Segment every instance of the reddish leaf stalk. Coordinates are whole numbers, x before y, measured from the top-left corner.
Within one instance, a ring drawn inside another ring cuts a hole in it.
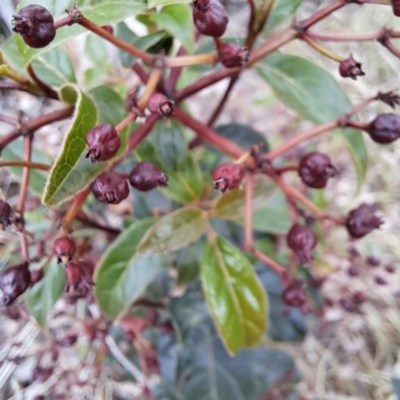
[[[23,167],[29,169],[36,169],[45,171],[49,171],[52,167],[49,165],[38,163],[31,162],[22,160],[0,160],[0,167]]]
[[[257,248],[253,247],[249,250],[253,255],[266,264],[278,274],[281,278],[285,286],[288,282],[289,281],[288,276],[288,271],[282,266],[260,251]]]

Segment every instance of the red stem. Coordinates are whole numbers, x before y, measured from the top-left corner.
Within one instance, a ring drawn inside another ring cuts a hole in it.
[[[323,19],[329,15],[333,12],[341,8],[347,4],[344,0],[335,0],[333,3],[317,12],[312,16],[301,23],[301,28],[306,29]]]
[[[149,78],[149,74],[145,71],[142,65],[137,62],[133,64],[132,69],[138,76],[140,80],[141,80],[143,84],[147,84]]]
[[[27,71],[31,78],[36,84],[39,88],[40,88],[46,93],[48,97],[58,100],[59,100],[59,96],[58,95],[49,85],[44,82],[38,77],[37,76],[32,67],[30,63],[27,68]]]

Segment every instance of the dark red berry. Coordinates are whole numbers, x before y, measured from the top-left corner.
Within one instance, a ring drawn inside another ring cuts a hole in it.
[[[388,282],[383,278],[379,276],[376,276],[375,278],[375,282],[379,285],[387,285]]]
[[[61,237],[56,239],[53,245],[53,248],[57,258],[59,264],[61,262],[66,263],[72,260],[76,250],[75,242],[68,237]]]
[[[65,271],[67,279],[67,282],[65,290],[67,292],[72,292],[79,291],[80,288],[85,288],[90,289],[94,284],[90,277],[89,279],[79,263],[70,262],[65,266]]]
[[[378,229],[383,222],[381,218],[377,217],[374,213],[376,209],[374,205],[363,204],[356,209],[351,211],[348,216],[346,223],[346,227],[350,235],[354,238],[360,238],[366,235],[375,229]]]
[[[352,299],[344,298],[343,297],[340,301],[340,305],[341,305],[343,309],[349,312],[353,312],[356,310],[356,306],[353,301]]]
[[[353,266],[352,266],[348,268],[347,272],[349,276],[354,277],[359,275],[359,271],[357,267]]]
[[[353,294],[353,298],[354,302],[360,304],[366,301],[367,299],[367,298],[364,292],[358,291]]]
[[[101,161],[105,161],[111,159],[118,151],[120,147],[121,143],[119,135],[116,129],[112,125],[108,124],[100,124],[89,130],[86,136],[86,141],[88,148],[88,150],[86,154],[86,158],[90,158],[91,162]]]
[[[373,141],[382,144],[387,144],[391,143],[396,140],[400,137],[400,115],[390,113],[386,114],[381,114],[376,117],[376,119],[371,122],[365,130],[367,131]]]
[[[228,16],[222,4],[217,0],[194,0],[193,5],[193,17],[194,23],[200,33],[207,36],[216,37],[221,37],[224,33],[226,29],[228,22]]]
[[[10,222],[11,209],[10,205],[6,202],[2,200],[0,200],[0,229],[3,230],[8,226],[10,225],[11,221]]]
[[[392,7],[394,15],[398,17],[400,17],[400,0],[391,0]]]
[[[366,260],[367,264],[371,266],[376,267],[380,265],[380,260],[376,257],[372,256],[368,256]]]
[[[363,76],[366,74],[362,71],[361,67],[361,63],[357,62],[351,55],[349,58],[344,60],[340,63],[339,70],[341,76],[345,78],[348,77],[354,80],[356,80],[358,76]]]
[[[316,289],[320,289],[322,287],[326,280],[326,277],[320,277],[316,278],[312,278],[308,280],[308,282],[310,286]]]
[[[2,291],[2,298],[4,305],[8,306],[12,304],[16,299],[18,297],[26,291],[30,284],[30,273],[27,262],[10,267],[3,271],[0,275],[0,288]]]
[[[389,264],[387,265],[385,265],[385,270],[389,273],[395,273],[395,267],[393,265]]]
[[[151,95],[148,101],[147,106],[148,110],[153,114],[157,114],[164,118],[166,118],[172,115],[173,113],[173,106],[174,102],[173,101],[168,99],[164,94],[160,93],[153,93],[155,94]]]
[[[307,296],[305,292],[302,287],[302,285],[300,281],[291,284],[286,287],[281,296],[284,303],[289,306],[296,307],[301,307],[305,305],[306,304]]]
[[[130,184],[137,190],[146,192],[153,189],[157,187],[163,187],[167,186],[168,178],[165,174],[158,169],[153,163],[145,162],[139,162],[130,173],[129,178]]]
[[[38,282],[43,279],[44,274],[42,269],[35,269],[37,270],[32,270],[30,273],[30,280],[32,286]]]
[[[309,227],[296,224],[291,227],[291,228],[287,235],[287,243],[290,249],[300,258],[300,262],[304,263],[309,262],[312,258],[311,252],[315,247],[317,243],[317,238],[315,234]]]
[[[247,63],[249,58],[249,53],[248,49],[237,45],[223,42],[219,44],[217,49],[219,60],[226,68],[237,68],[241,67]]]
[[[105,172],[98,176],[91,186],[91,190],[96,199],[100,202],[104,203],[115,204],[119,203],[128,197],[129,193],[129,188],[127,183],[125,179],[115,172],[109,171],[110,172]]]
[[[13,31],[21,35],[27,45],[33,48],[41,48],[45,47],[52,42],[56,34],[56,30],[54,26],[54,19],[47,9],[39,5],[29,5],[29,6],[22,8],[18,14],[13,16],[12,23]]]
[[[241,165],[232,163],[223,163],[216,168],[213,173],[212,177],[214,184],[215,190],[219,190],[223,193],[228,190],[236,189],[241,183],[243,179],[245,172]]]
[[[321,189],[325,187],[329,178],[333,177],[335,174],[335,169],[331,163],[330,157],[325,154],[317,152],[314,152],[304,155],[300,161],[298,169],[298,173],[303,183],[312,188]]]

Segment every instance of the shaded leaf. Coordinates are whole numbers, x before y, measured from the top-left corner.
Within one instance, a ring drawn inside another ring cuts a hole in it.
[[[234,142],[244,149],[247,150],[253,145],[260,143],[264,144],[261,151],[266,152],[270,149],[265,137],[262,134],[255,130],[250,126],[236,123],[229,123],[231,124],[220,125],[216,127],[215,131]]]
[[[66,282],[66,278],[63,266],[61,264],[57,264],[57,260],[54,256],[49,263],[44,269],[44,277],[30,289],[25,293],[25,297],[30,313],[35,319],[38,324],[44,329],[46,326],[47,317],[54,305],[63,293]]]
[[[161,192],[167,196],[179,202],[186,203],[191,203],[197,199],[198,199],[202,192],[203,186],[203,178],[198,163],[196,162],[191,154],[187,154],[175,169],[168,169],[163,166],[158,156],[158,151],[154,145],[147,140],[140,145],[135,151],[138,158],[141,160],[150,162],[154,164],[169,177],[168,183],[168,187],[160,188]]]
[[[194,33],[192,13],[187,6],[179,4],[170,5],[164,6],[158,14],[151,15],[151,19],[158,24],[173,36],[177,38],[189,53],[193,53],[194,49]]]
[[[166,215],[154,224],[143,237],[138,246],[138,252],[145,255],[167,253],[182,248],[199,239],[204,232],[207,226],[207,214],[203,211],[195,207],[184,207]]]
[[[47,178],[49,174],[48,172],[39,170],[31,169],[30,173],[29,188],[37,195],[41,196],[45,187]],[[3,160],[21,160],[21,154],[23,154],[23,140],[17,140],[12,142],[3,149],[1,155]],[[51,158],[46,154],[41,151],[34,146],[33,145],[32,154],[32,161],[39,163],[51,164]],[[6,167],[17,179],[22,179],[23,168],[19,167]]]
[[[136,221],[129,226],[108,248],[96,269],[94,279],[95,283],[94,290],[94,294],[97,302],[102,312],[113,321],[142,294],[150,282],[153,280],[160,269],[163,260],[158,256],[142,256],[137,253],[137,246],[140,240],[145,233],[155,221],[152,217],[140,221]]]
[[[253,267],[245,256],[241,252],[219,236],[215,236],[206,243],[202,264],[201,273],[204,291],[209,308],[222,340],[229,353],[235,354],[243,347],[248,347],[257,344],[263,335],[267,325],[268,299],[254,271]]]
[[[188,246],[177,251],[175,255],[175,267],[177,271],[177,285],[179,286],[187,284],[193,281],[198,278],[200,272],[200,268],[201,256],[203,249],[204,245],[203,240],[198,240],[197,242],[193,243]]]
[[[187,4],[192,2],[192,0],[148,0],[148,8],[153,8],[160,5],[175,4]]]
[[[30,4],[37,4],[47,8],[56,20],[65,17],[65,9],[72,9],[74,3],[76,3],[84,16],[99,25],[111,24],[125,19],[130,16],[137,14],[145,10],[147,3],[143,0],[97,0],[94,2],[90,0],[64,0],[60,1],[48,0],[22,0],[20,4],[20,8],[24,7]],[[21,59],[23,60],[23,65],[26,66],[37,56],[50,50],[68,38],[75,36],[86,31],[86,29],[76,24],[71,26],[67,26],[57,30],[56,38],[46,47],[41,49],[29,48],[24,42],[21,36],[14,34],[6,43],[6,49],[10,46],[17,48]],[[9,62],[9,54],[12,54],[13,50],[6,50],[6,57]]]
[[[276,0],[275,4],[273,7],[272,12],[265,27],[265,30],[270,30],[283,22],[293,15],[302,2],[304,0]]]
[[[245,191],[241,187],[227,192],[218,197],[214,203],[213,207],[215,216],[220,218],[231,219],[235,219],[244,215],[245,211]],[[253,205],[253,209],[257,209],[265,204],[269,197],[273,194],[276,189],[276,185],[271,180],[264,176],[258,175],[255,179],[254,184]]]
[[[344,91],[332,76],[323,68],[301,57],[278,53],[273,53],[257,65],[256,69],[272,88],[277,96],[289,107],[296,111],[304,118],[319,124],[331,121],[349,111],[352,106]],[[336,130],[345,140],[355,163],[359,184],[364,180],[368,157],[362,133],[355,129]]]

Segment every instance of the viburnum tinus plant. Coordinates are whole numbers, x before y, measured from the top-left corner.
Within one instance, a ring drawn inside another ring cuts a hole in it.
[[[48,330],[49,344],[42,349],[31,379],[44,382],[54,376],[72,376],[75,383],[63,392],[66,399],[91,381],[80,377],[75,369],[63,364],[59,352],[85,338],[98,344],[99,362],[108,362],[113,355],[139,384],[142,398],[178,399],[255,399],[277,390],[282,399],[289,395],[298,376],[291,357],[277,350],[267,350],[261,346],[267,336],[282,340],[298,340],[305,333],[304,314],[320,315],[331,302],[316,295],[326,279],[315,262],[316,252],[323,258],[324,232],[337,227],[347,231],[349,241],[359,240],[384,223],[376,204],[364,203],[335,215],[313,202],[313,192],[323,190],[338,171],[333,158],[312,148],[312,139],[324,135],[339,134],[352,155],[360,186],[368,164],[364,138],[366,134],[378,145],[386,145],[400,138],[400,116],[393,113],[379,114],[371,121],[359,121],[356,115],[372,102],[383,102],[395,109],[400,98],[393,92],[373,94],[356,106],[351,105],[339,82],[318,65],[302,58],[278,51],[291,41],[300,40],[338,63],[338,78],[363,79],[362,65],[349,54],[339,56],[325,49],[324,41],[376,41],[398,57],[400,53],[391,40],[400,37],[400,32],[386,28],[364,33],[320,32],[313,26],[349,4],[368,7],[370,3],[392,5],[394,14],[400,16],[398,0],[334,0],[304,20],[293,19],[288,29],[276,28],[293,15],[302,0],[248,0],[248,34],[234,41],[224,36],[230,19],[220,0],[169,1],[147,0],[55,2],[23,0],[12,20],[14,33],[1,48],[1,91],[23,91],[56,104],[53,111],[27,121],[0,114],[0,120],[14,128],[0,139],[1,164],[21,179],[17,203],[0,200],[0,227],[19,235],[19,243],[11,243],[7,262],[0,276],[4,313],[19,318],[25,300],[29,313],[44,330],[49,316],[60,317],[53,309],[59,301],[86,306],[73,316],[74,325]],[[242,124],[214,125],[237,83],[247,69],[254,69],[271,87],[279,97],[302,118],[316,123],[309,131],[291,132],[290,138],[270,148],[263,135]],[[230,83],[208,120],[189,111],[185,100],[225,78]],[[35,131],[62,119],[68,122],[61,148],[53,163],[36,144]],[[81,78],[77,77],[62,43],[87,31],[86,51],[95,66]],[[359,290],[339,300],[343,309],[354,313],[367,297]],[[148,34],[139,37],[122,21],[133,16],[146,27]],[[37,229],[29,202],[40,196],[42,223]],[[118,48],[120,59],[109,63],[105,42]],[[103,79],[110,67],[128,70],[113,81]],[[297,149],[300,155],[295,163],[288,162],[287,154]],[[266,366],[275,371],[274,378],[257,370]],[[131,215],[120,216],[123,204],[133,209]],[[115,344],[124,339],[129,345],[124,353]],[[318,103],[318,115],[307,104],[308,99]],[[44,365],[43,358],[51,351],[52,366]],[[57,394],[58,387],[47,387],[44,395]],[[141,83],[131,87],[132,75]],[[90,362],[82,357],[81,369]],[[353,266],[348,275],[358,275]],[[378,276],[375,283],[386,284]]]

